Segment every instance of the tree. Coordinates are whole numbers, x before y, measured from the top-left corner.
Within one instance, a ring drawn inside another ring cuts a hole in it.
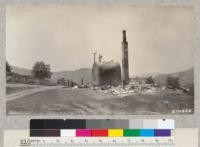
[[[147,77],[145,80],[147,85],[148,84],[154,84],[155,82],[153,77],[151,76]]]
[[[6,74],[11,74],[12,69],[8,62],[6,60]]]
[[[178,77],[174,76],[169,76],[168,78],[167,76],[166,83],[167,81],[167,86],[175,89],[178,88],[180,88],[180,82]]]
[[[32,72],[33,77],[34,77],[38,79],[42,79],[49,78],[47,79],[51,78],[52,73],[51,73],[50,69],[50,65],[45,64],[43,61],[39,61],[41,62],[36,62],[33,67]]]

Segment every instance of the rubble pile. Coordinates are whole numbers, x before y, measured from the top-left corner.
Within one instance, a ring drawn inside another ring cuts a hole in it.
[[[124,86],[120,85],[116,87],[112,86],[97,87],[96,86],[94,90],[102,91],[102,92],[115,95],[124,97],[125,96],[141,93],[153,93],[157,91],[158,89],[155,85],[147,84],[131,83],[127,84],[129,85]]]

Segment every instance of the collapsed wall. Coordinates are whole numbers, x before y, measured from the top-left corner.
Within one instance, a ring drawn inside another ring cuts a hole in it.
[[[121,68],[119,63],[115,62],[105,62],[101,63],[94,63],[93,66],[92,71],[93,83],[96,85],[102,86],[105,85],[110,85],[117,86],[121,84]]]

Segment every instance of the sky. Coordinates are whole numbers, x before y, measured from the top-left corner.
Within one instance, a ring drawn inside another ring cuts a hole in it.
[[[8,62],[12,65],[24,68],[31,69],[36,61],[43,61],[51,66],[51,71],[57,71],[74,70],[82,68],[91,68],[93,63],[93,52],[103,55],[103,61],[108,61],[113,60],[121,64],[121,55],[122,30],[127,30],[127,37],[129,53],[129,71],[130,75],[137,75],[147,73],[171,73],[186,70],[193,67],[194,33],[193,6],[137,6],[115,5],[99,6],[95,5],[89,6],[77,5],[55,6],[37,6],[25,5],[23,6],[8,6],[6,13],[6,57]]]

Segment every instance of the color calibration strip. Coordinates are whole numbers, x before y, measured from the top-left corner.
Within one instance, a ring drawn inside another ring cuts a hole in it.
[[[66,119],[68,120],[60,119],[32,119],[30,122],[30,129],[111,129],[109,128],[116,129],[127,129],[125,128],[132,129],[174,129],[175,127],[175,123],[173,119],[127,119],[86,119]]]
[[[171,132],[173,130],[169,129],[60,129],[62,130],[56,129],[48,129],[50,130],[44,129],[31,129],[30,132],[30,136],[33,137],[169,137],[172,135]]]

